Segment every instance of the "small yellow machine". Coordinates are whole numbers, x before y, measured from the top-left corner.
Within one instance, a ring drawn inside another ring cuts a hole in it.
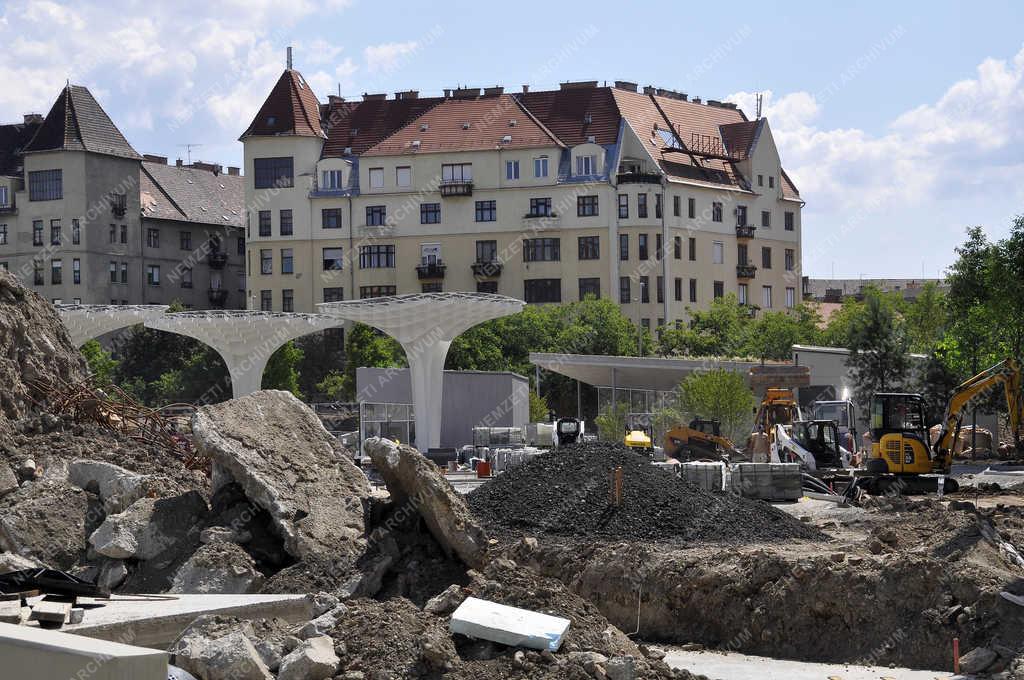
[[[626,417],[626,430],[624,440],[625,446],[638,452],[649,453],[653,452],[653,434],[652,415],[648,413],[629,413]]]
[[[666,456],[680,460],[710,460],[719,461],[724,459],[729,453],[734,451],[734,446],[732,441],[721,435],[720,421],[716,420],[695,418],[686,426],[679,426],[668,431],[665,435],[663,449]]]

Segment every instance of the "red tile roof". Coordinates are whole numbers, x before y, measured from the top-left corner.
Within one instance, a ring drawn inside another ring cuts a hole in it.
[[[322,153],[323,157],[338,157],[344,155],[345,148],[351,148],[352,154],[361,154],[405,125],[431,107],[441,102],[442,98],[410,99],[377,99],[358,102],[333,102],[326,106],[325,120],[328,138]]]
[[[141,159],[86,87],[68,84],[62,91],[33,138],[23,150],[24,153],[55,150],[84,151],[132,159]]]
[[[409,153],[413,151],[419,153],[548,147],[562,145],[530,116],[511,95],[502,94],[494,96],[448,99],[441,101],[365,152],[367,156]],[[413,147],[415,141],[419,143],[417,149]]]
[[[762,120],[755,120],[724,124],[719,126],[722,142],[729,153],[748,155],[762,125]]]
[[[621,117],[610,87],[593,87],[531,92],[514,95],[536,119],[568,147],[586,143],[592,135],[596,144],[607,145],[616,144]]]
[[[298,71],[286,68],[247,130],[243,133],[240,140],[252,135],[258,136],[291,135],[325,137],[320,120],[320,106],[315,94]]]

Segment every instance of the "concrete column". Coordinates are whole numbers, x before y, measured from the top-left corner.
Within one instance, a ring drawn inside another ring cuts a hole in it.
[[[263,376],[270,355],[234,355],[218,350],[218,354],[223,358],[230,374],[232,386],[232,393],[234,398],[242,397],[260,390]]]
[[[416,426],[415,446],[421,451],[439,447],[442,420],[443,376],[445,360],[451,344],[451,340],[435,341],[426,344],[419,340],[404,345],[409,362]],[[418,350],[414,354],[413,347]]]

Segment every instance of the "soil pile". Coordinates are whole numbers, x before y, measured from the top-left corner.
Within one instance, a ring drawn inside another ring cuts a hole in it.
[[[634,453],[619,444],[591,443],[551,451],[503,474],[469,494],[467,500],[471,510],[484,520],[488,528],[503,528],[525,532],[590,538],[692,542],[696,541],[743,542],[820,538],[820,533],[767,504],[724,493],[708,492],[684,481],[669,472],[651,465],[648,458]],[[613,470],[622,467],[622,505],[616,508],[610,501]]]

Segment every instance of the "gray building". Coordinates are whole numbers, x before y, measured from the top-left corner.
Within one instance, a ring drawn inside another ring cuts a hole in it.
[[[900,292],[906,301],[916,299],[927,283],[934,283],[943,291],[949,291],[944,279],[936,278],[922,278],[826,279],[804,278],[804,298],[820,302],[839,302],[848,297],[862,298],[865,288],[874,287],[884,292]]]

